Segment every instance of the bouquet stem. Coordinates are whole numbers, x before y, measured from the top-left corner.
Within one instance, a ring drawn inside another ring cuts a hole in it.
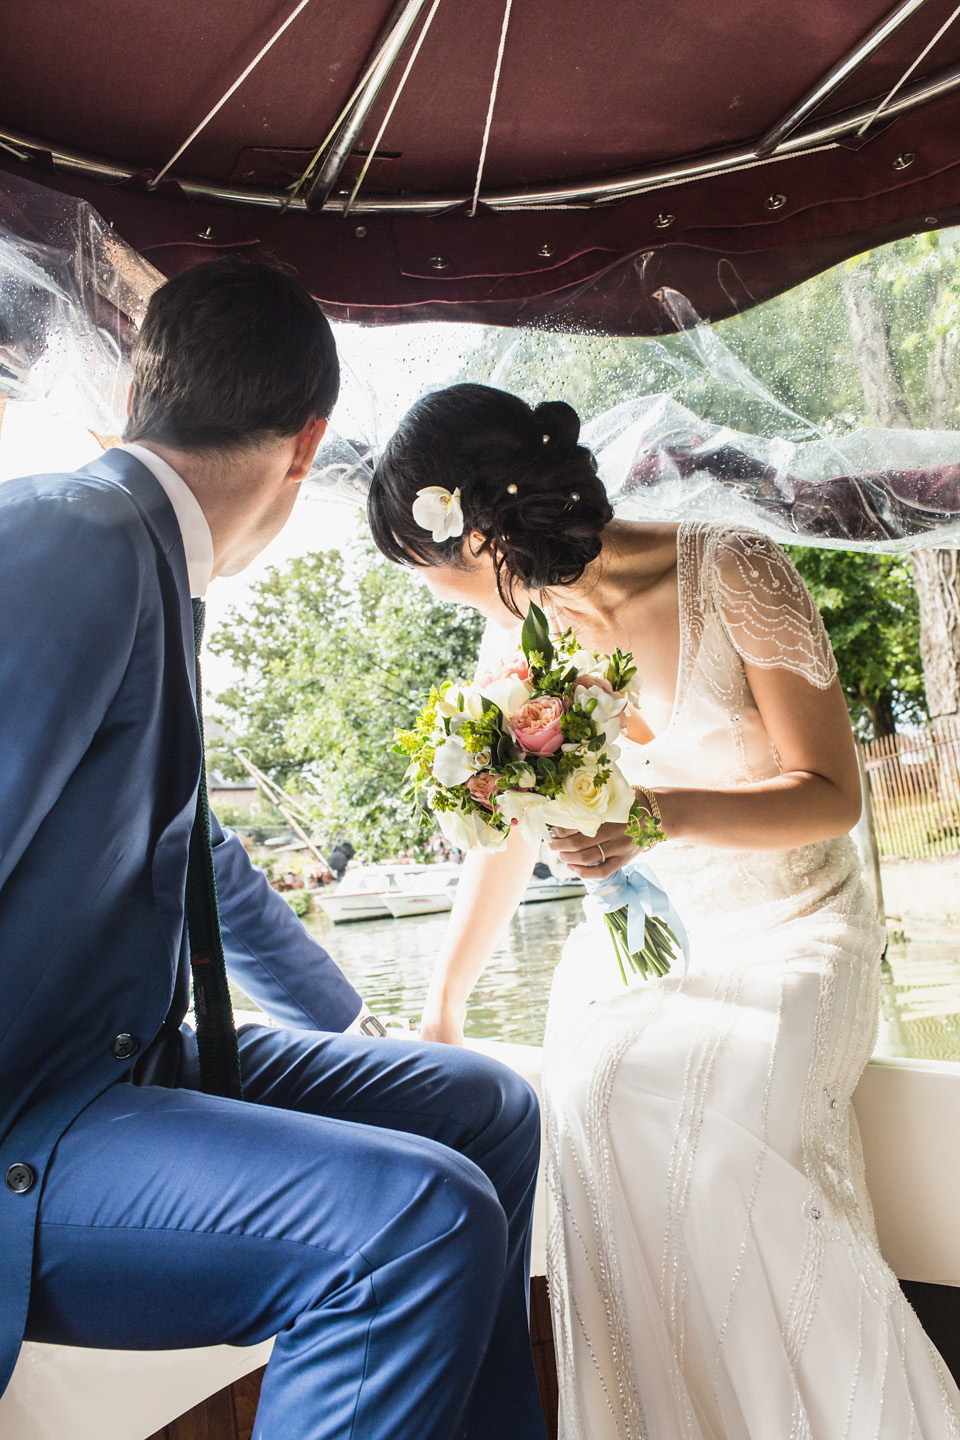
[[[644,945],[641,950],[631,953],[628,946],[627,933],[627,906],[604,914],[604,919],[613,943],[618,965],[624,984],[628,984],[627,968],[646,978],[666,975],[680,949],[679,943],[670,927],[658,917],[647,916],[645,923]]]

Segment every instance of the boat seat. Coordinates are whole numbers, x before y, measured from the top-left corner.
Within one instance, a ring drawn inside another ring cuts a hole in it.
[[[869,1064],[854,1098],[883,1253],[901,1279],[960,1287],[960,1228],[956,1224],[956,1196],[960,1191],[960,1063],[878,1059]],[[181,1351],[111,1352],[26,1343],[8,1390],[0,1400],[0,1440],[144,1440],[203,1399],[265,1363],[272,1341],[252,1347],[221,1346]],[[538,1087],[541,1055],[537,1047],[477,1041],[471,1047],[505,1061]],[[545,1206],[541,1184],[535,1217],[532,1272],[542,1274],[545,1262]]]

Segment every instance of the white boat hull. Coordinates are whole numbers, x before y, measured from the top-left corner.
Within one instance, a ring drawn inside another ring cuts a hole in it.
[[[396,918],[404,918],[415,915],[447,912],[452,909],[453,897],[448,891],[441,892],[403,893],[386,897],[386,903],[392,916]]]

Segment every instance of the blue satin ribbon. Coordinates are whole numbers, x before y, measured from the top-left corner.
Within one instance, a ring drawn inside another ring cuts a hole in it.
[[[586,883],[591,898],[599,903],[604,914],[627,908],[627,935],[629,951],[633,955],[643,948],[645,940],[646,917],[663,919],[672,931],[681,947],[684,957],[684,977],[689,969],[689,942],[685,926],[667,894],[660,886],[654,871],[643,860],[635,859],[601,882]]]

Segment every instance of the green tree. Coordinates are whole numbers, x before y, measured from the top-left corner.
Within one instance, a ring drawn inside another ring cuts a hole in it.
[[[305,800],[315,822],[316,834],[327,848],[340,837],[348,838],[366,858],[376,859],[417,842],[418,827],[401,795],[405,762],[390,751],[395,728],[409,725],[432,679],[472,674],[483,623],[474,613],[436,602],[410,573],[381,559],[366,536],[348,547],[296,559],[273,569],[252,587],[253,594],[241,612],[235,608],[208,641],[212,653],[230,658],[238,673],[234,683],[216,697],[217,719],[230,726],[253,761],[283,788]],[[228,750],[211,755],[211,763],[226,774],[242,774]]]
[[[824,618],[837,661],[839,676],[855,726],[867,739],[890,735],[900,724],[926,719],[923,676],[919,645],[919,605],[907,558],[788,546],[789,554],[806,582]]]

